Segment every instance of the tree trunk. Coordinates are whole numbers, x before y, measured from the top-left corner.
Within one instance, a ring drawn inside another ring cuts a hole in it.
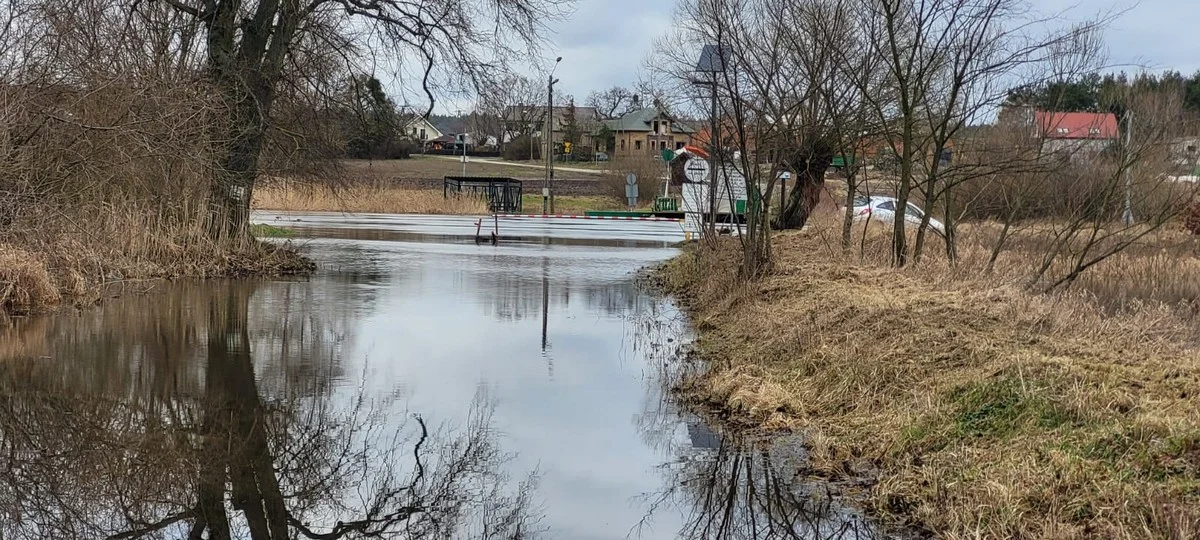
[[[251,93],[237,88],[227,89],[226,96],[233,96],[236,101],[231,105],[230,124],[211,186],[209,203],[210,211],[208,228],[210,237],[217,242],[236,243],[246,239],[251,200],[258,171],[258,161],[266,136],[266,118],[274,93],[261,77],[253,77],[260,80]]]
[[[803,228],[812,214],[819,202],[821,193],[824,187],[824,174],[827,167],[813,166],[822,162],[815,160],[809,162],[797,171],[796,179],[786,201],[782,201],[783,205],[774,225],[776,229],[782,230]]]
[[[844,253],[849,253],[852,245],[852,235],[854,219],[854,202],[857,195],[858,181],[857,182],[858,167],[857,163],[848,167],[847,184],[847,190],[843,215],[842,232],[842,249]]]

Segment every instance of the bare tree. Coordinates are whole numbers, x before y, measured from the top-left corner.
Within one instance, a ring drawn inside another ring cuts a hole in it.
[[[614,86],[608,90],[593,92],[586,99],[586,105],[595,109],[600,118],[605,120],[617,118],[629,112],[633,108],[636,94],[631,90],[618,86]]]
[[[214,238],[240,239],[244,235],[250,201],[280,84],[294,75],[291,61],[299,51],[320,46],[349,58],[360,57],[368,50],[385,49],[404,65],[416,65],[417,86],[432,105],[437,88],[467,85],[479,88],[495,82],[496,67],[501,66],[517,51],[530,51],[539,38],[544,22],[559,15],[569,0],[510,0],[467,2],[442,0],[426,0],[419,2],[339,0],[318,0],[306,3],[295,0],[260,0],[247,4],[237,0],[194,2],[187,0],[161,0],[175,10],[201,24],[207,77],[222,98],[226,121],[216,159],[210,197],[209,230]]]
[[[1096,55],[1095,31],[1103,21],[1090,21],[1055,30],[1050,17],[1037,17],[1024,0],[936,0],[915,3],[907,0],[862,0],[859,4],[864,35],[871,36],[869,52],[885,59],[883,72],[894,91],[885,102],[873,99],[869,102],[881,126],[886,128],[883,134],[898,163],[896,190],[898,208],[906,208],[913,190],[919,190],[931,207],[947,192],[942,180],[955,174],[943,169],[945,152],[964,128],[996,108],[1005,98],[1014,81],[1048,72],[1042,67],[1052,63],[1082,65]],[[894,219],[892,263],[903,267],[910,257],[904,219]],[[917,256],[930,220],[926,212],[918,229]],[[946,233],[947,249],[953,256],[953,220]]]

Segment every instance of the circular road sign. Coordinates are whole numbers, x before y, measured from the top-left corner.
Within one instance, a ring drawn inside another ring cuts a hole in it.
[[[706,160],[698,158],[690,158],[685,165],[685,175],[690,182],[697,183],[701,183],[707,181],[709,177],[710,168],[709,164]]]

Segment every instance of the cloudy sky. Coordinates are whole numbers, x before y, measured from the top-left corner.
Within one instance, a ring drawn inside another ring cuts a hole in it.
[[[550,58],[561,55],[563,60],[556,73],[560,79],[561,88],[581,101],[592,91],[617,85],[628,86],[637,80],[642,63],[654,40],[669,30],[675,8],[675,0],[579,0],[574,14],[569,19],[551,24],[553,46],[544,55]],[[1200,70],[1200,33],[1196,25],[1200,18],[1200,0],[1144,0],[1140,2],[1101,0],[1037,0],[1037,10],[1049,16],[1070,9],[1067,20],[1089,18],[1099,12],[1127,10],[1107,29],[1106,38],[1110,63],[1118,70],[1137,72],[1143,64],[1153,71],[1173,69],[1188,73]]]

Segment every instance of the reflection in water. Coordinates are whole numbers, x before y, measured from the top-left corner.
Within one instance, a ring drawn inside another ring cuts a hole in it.
[[[861,513],[838,504],[825,484],[805,483],[806,453],[800,437],[783,440],[755,439],[736,433],[720,433],[709,428],[697,415],[685,410],[669,391],[681,378],[702,368],[689,358],[677,339],[687,333],[683,322],[653,310],[639,313],[633,343],[642,350],[656,372],[648,386],[644,412],[636,421],[646,443],[662,452],[669,460],[660,467],[664,477],[662,491],[646,496],[647,514],[630,535],[637,538],[652,530],[656,515],[677,509],[684,517],[677,538],[687,539],[756,540],[762,539],[849,540],[873,539],[883,537]]]
[[[678,537],[700,539],[864,539],[877,537],[875,531],[861,515],[837,505],[826,488],[805,485],[802,480],[805,469],[803,448],[795,441],[790,444],[775,442],[760,448],[751,441],[735,437],[713,438],[703,437],[705,443],[716,442],[716,448],[698,448],[680,455],[677,461],[666,466],[668,487],[655,504],[676,504],[685,507],[686,521]]]
[[[368,241],[316,238],[306,244],[323,270],[312,277],[285,281],[215,281],[163,284],[153,294],[130,294],[79,313],[0,324],[0,538],[331,539],[377,535],[387,538],[526,538],[546,528],[554,538],[607,540],[635,532],[639,538],[854,538],[862,519],[796,479],[803,470],[802,451],[757,445],[708,429],[700,418],[680,410],[667,388],[690,364],[678,361],[688,326],[675,308],[637,288],[631,273],[672,255],[672,249],[615,248],[591,242],[475,246],[418,234],[414,241]],[[538,483],[513,481],[536,469]],[[431,419],[453,419],[454,431]],[[496,447],[500,429],[508,455]]]
[[[397,538],[525,538],[538,523],[530,511],[531,481],[510,491],[486,407],[475,407],[462,431],[431,428],[420,416],[405,417],[387,403],[375,403],[361,396],[347,403],[299,381],[322,378],[284,375],[262,378],[253,360],[262,350],[271,355],[264,363],[287,364],[302,357],[322,364],[311,369],[330,370],[340,362],[337,347],[348,325],[345,313],[313,327],[310,321],[263,317],[250,330],[252,283],[228,282],[207,286],[207,296],[187,286],[155,297],[156,303],[116,302],[108,309],[134,308],[117,316],[92,319],[95,326],[76,333],[58,326],[52,360],[12,350],[0,370],[0,538],[161,538],[274,540],[292,538],[333,539],[370,536]],[[133,366],[106,372],[122,361]],[[30,348],[46,343],[26,338]],[[285,301],[312,301],[302,295]],[[126,338],[112,339],[120,327]],[[273,381],[273,393],[261,381]]]

